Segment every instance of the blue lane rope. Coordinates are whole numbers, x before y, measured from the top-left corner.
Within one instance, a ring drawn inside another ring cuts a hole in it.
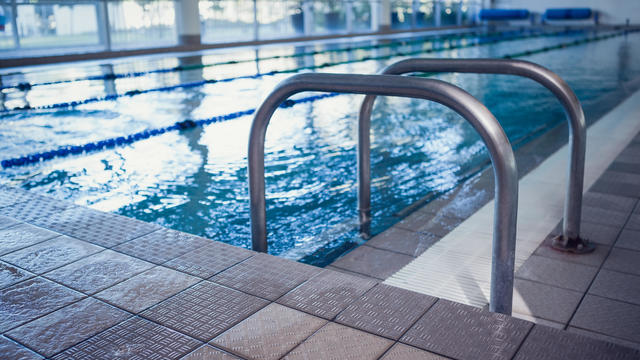
[[[37,106],[32,106],[28,105],[15,107],[10,109],[1,109],[0,113],[7,113],[16,111],[35,110],[48,110],[66,108],[71,108],[82,105],[87,104],[105,101],[112,101],[124,97],[132,97],[138,95],[155,92],[164,92],[189,88],[198,87],[208,84],[230,82],[242,79],[257,79],[266,76],[271,76],[279,74],[293,73],[305,70],[314,70],[329,67],[370,60],[378,60],[387,59],[398,56],[403,56],[414,55],[422,53],[430,53],[436,51],[444,51],[495,43],[500,41],[515,40],[536,37],[537,35],[532,36],[513,36],[481,37],[476,39],[470,43],[458,46],[449,44],[441,47],[410,52],[397,52],[394,54],[375,57],[366,56],[360,59],[351,60],[294,68],[296,69],[279,70],[251,75],[244,75],[233,77],[218,79],[212,79],[148,89],[138,90],[130,90],[120,94],[113,94],[73,101]],[[568,32],[561,32],[557,34],[564,34]]]
[[[95,142],[91,142],[83,145],[69,145],[60,147],[54,150],[36,153],[20,157],[7,159],[0,161],[0,165],[5,169],[13,167],[21,167],[56,158],[62,158],[72,155],[78,155],[84,153],[88,153],[130,144],[139,141],[171,131],[185,130],[199,126],[222,122],[253,114],[256,109],[250,109],[241,111],[199,120],[183,120],[166,127],[146,130],[126,136],[121,136]],[[512,54],[504,55],[503,58],[511,58],[531,55],[535,54],[582,44],[589,41],[585,39],[570,42]],[[296,99],[287,99],[279,106],[282,108],[290,108],[297,104],[314,102],[323,99],[346,94],[336,93],[328,93]],[[599,40],[611,38],[621,34],[610,34],[590,39],[597,39]]]
[[[11,89],[16,89],[20,91],[26,91],[38,86],[45,86],[84,81],[112,80],[126,78],[142,77],[149,74],[177,72],[199,69],[210,67],[243,63],[249,62],[302,57],[312,55],[317,55],[338,52],[348,52],[360,50],[367,50],[379,48],[403,46],[414,43],[421,43],[433,39],[446,41],[465,39],[474,37],[516,34],[521,34],[521,31],[507,31],[483,34],[478,31],[465,34],[459,34],[440,36],[442,35],[433,35],[427,36],[418,40],[403,40],[387,44],[383,44],[367,45],[355,47],[350,46],[338,49],[331,49],[311,51],[300,53],[268,56],[255,59],[231,60],[207,64],[189,65],[180,65],[173,67],[123,73],[112,73],[82,77],[81,78],[58,80],[46,82],[36,83],[23,82],[4,86],[0,86],[0,90]],[[545,33],[534,28],[530,33],[531,36],[536,36],[557,35],[557,33]],[[14,75],[15,73],[5,74],[8,75]]]

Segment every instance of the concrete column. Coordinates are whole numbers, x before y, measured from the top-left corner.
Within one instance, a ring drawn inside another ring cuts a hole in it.
[[[197,45],[201,44],[201,28],[198,4],[199,0],[181,0],[177,1],[174,1],[176,21],[176,26],[178,34],[178,43],[181,45]]]
[[[441,25],[441,17],[442,5],[441,1],[437,0],[434,3],[434,26],[436,27],[440,27]]]
[[[353,2],[351,1],[347,1],[343,3],[345,7],[346,21],[346,32],[348,33],[352,33],[353,31],[353,25],[355,18],[354,20]]]
[[[386,31],[390,30],[391,26],[391,0],[371,0],[371,20],[372,18],[371,27],[371,31]]]
[[[303,11],[303,15],[304,35],[309,36],[313,34],[314,28],[314,14],[313,3],[308,0],[303,0],[303,4],[302,7]]]
[[[99,1],[96,5],[96,9],[98,24],[98,28],[100,43],[104,45],[106,51],[111,51],[111,43],[110,28],[108,12],[108,6],[107,1]]]

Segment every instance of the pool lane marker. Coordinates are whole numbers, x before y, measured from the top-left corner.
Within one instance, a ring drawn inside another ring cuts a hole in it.
[[[63,158],[72,155],[76,155],[109,149],[119,146],[123,146],[171,131],[180,131],[226,121],[246,116],[252,115],[256,110],[255,108],[198,120],[186,120],[177,122],[169,126],[165,127],[142,131],[137,133],[126,136],[121,136],[107,139],[96,142],[92,142],[82,145],[69,145],[60,147],[54,150],[39,152],[24,156],[15,158],[11,158],[0,161],[0,165],[5,169],[13,167],[18,167],[25,166],[58,158]],[[574,41],[517,53],[504,55],[503,58],[510,58],[526,56],[541,53],[583,44],[591,41],[608,39],[624,33],[616,33],[593,38],[589,40]],[[282,108],[290,108],[297,104],[315,102],[315,101],[340,95],[347,95],[340,93],[327,93],[296,99],[287,99],[279,106]]]
[[[108,101],[112,101],[124,97],[132,97],[138,95],[155,92],[172,91],[178,89],[182,89],[198,87],[208,84],[230,82],[242,79],[257,79],[266,76],[271,76],[279,74],[296,73],[305,70],[314,70],[328,67],[373,60],[381,60],[388,59],[399,56],[408,56],[426,53],[431,53],[498,43],[502,41],[510,41],[534,38],[540,37],[545,35],[531,35],[533,36],[489,37],[478,37],[475,41],[461,45],[454,45],[450,44],[435,48],[418,50],[410,52],[404,52],[398,51],[393,54],[375,57],[367,56],[358,59],[342,61],[330,63],[329,62],[318,65],[307,66],[284,70],[276,70],[269,72],[250,75],[244,75],[219,79],[211,79],[198,81],[142,90],[138,89],[131,90],[118,94],[113,94],[85,99],[45,105],[35,106],[26,105],[7,109],[0,110],[0,113],[10,113],[18,111],[41,110],[64,109],[97,102]],[[552,34],[557,35],[565,34],[567,32],[558,32]]]
[[[441,35],[430,35],[418,40],[406,40],[394,41],[388,44],[367,45],[356,47],[349,46],[344,48],[311,51],[294,54],[266,56],[252,59],[236,60],[231,60],[213,63],[205,64],[181,65],[170,68],[155,69],[151,70],[134,72],[106,74],[90,76],[79,78],[36,83],[23,82],[15,84],[2,86],[0,90],[11,89],[16,89],[19,91],[26,91],[38,86],[45,86],[84,81],[110,80],[139,77],[157,73],[167,73],[194,70],[217,66],[238,64],[259,61],[279,59],[294,58],[331,53],[348,52],[352,51],[377,49],[391,47],[397,47],[420,43],[434,39],[439,40],[448,41],[482,37],[501,36],[512,34],[514,35],[523,33],[520,31],[512,31],[494,32],[482,34],[475,31],[469,34]],[[578,30],[570,31],[546,33],[539,33],[531,36],[554,36],[560,34],[568,34],[572,32],[583,32]]]

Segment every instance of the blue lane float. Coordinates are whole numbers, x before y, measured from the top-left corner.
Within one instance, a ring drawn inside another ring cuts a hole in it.
[[[526,9],[482,9],[479,13],[480,20],[522,20],[530,18],[530,12]]]
[[[210,79],[155,88],[130,90],[119,94],[111,94],[102,96],[71,101],[37,106],[26,105],[7,109],[0,110],[0,113],[8,113],[13,111],[36,110],[48,110],[65,109],[98,102],[107,101],[113,101],[123,97],[131,97],[143,94],[158,92],[166,92],[180,89],[184,89],[198,87],[208,84],[231,82],[242,79],[254,79],[281,74],[295,73],[300,71],[309,70],[313,70],[363,61],[390,58],[396,56],[406,56],[407,54],[398,51],[396,54],[386,56],[376,57],[366,56],[360,59],[329,63],[284,70],[277,70],[269,72],[250,75],[246,75],[217,79]],[[480,37],[476,39],[467,46],[475,46],[500,41],[516,39],[520,38],[517,31],[506,33],[510,35],[504,35],[484,37]],[[444,50],[451,50],[459,47],[455,45],[450,45],[447,47],[413,52],[408,55],[412,55],[421,52],[428,52]]]
[[[589,8],[552,8],[546,10],[544,14],[544,18],[548,20],[582,20],[591,18],[593,11]]]
[[[0,164],[4,169],[25,166],[57,158],[63,158],[72,155],[76,155],[127,145],[172,131],[179,131],[207,125],[231,120],[246,116],[252,115],[256,109],[249,109],[242,111],[221,115],[205,119],[193,120],[189,119],[177,122],[169,126],[153,129],[146,130],[126,136],[120,136],[99,141],[87,143],[82,145],[70,145],[62,146],[54,150],[39,152],[11,159],[2,160]],[[296,99],[288,99],[279,106],[282,108],[290,108],[297,104],[307,103],[339,95],[338,93],[327,93]]]

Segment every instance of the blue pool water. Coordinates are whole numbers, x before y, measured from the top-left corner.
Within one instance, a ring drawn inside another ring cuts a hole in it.
[[[0,181],[102,210],[114,212],[243,247],[250,247],[246,150],[251,117],[245,117],[188,130],[171,132],[123,147],[21,167],[0,170]],[[343,95],[278,110],[271,122],[266,139],[266,162],[267,208],[270,253],[322,264],[321,254],[332,248],[346,248],[356,240],[356,119],[362,96]],[[374,111],[372,127],[373,232],[378,233],[400,219],[393,215],[418,199],[447,191],[478,170],[489,158],[480,139],[462,118],[439,105],[419,100],[380,98]],[[0,114],[0,153],[3,159],[54,149],[63,145],[75,145],[169,125],[187,119],[199,119],[257,107],[272,88],[289,75],[281,74],[164,92],[157,92],[93,103],[70,109],[23,111]],[[6,107],[42,105],[208,79],[250,74],[391,54],[395,51],[416,51],[431,45],[427,42],[400,47],[321,54],[250,62],[113,80],[87,81],[36,87],[25,93],[7,89],[2,96]],[[558,72],[575,90],[588,115],[614,105],[620,100],[610,94],[624,93],[628,82],[640,76],[640,36],[634,34],[524,57]],[[502,124],[511,141],[518,144],[564,121],[562,109],[550,92],[530,80],[506,76],[444,74],[436,77],[460,86],[484,102]],[[115,62],[110,65],[67,65],[46,69],[24,69],[21,74],[3,76],[3,83],[38,82],[81,77],[111,71],[116,73],[172,67],[183,64],[216,62],[235,58],[246,59],[332,47],[318,45],[299,47],[284,45],[258,50],[239,50],[186,57],[154,57]],[[426,54],[427,57],[497,57],[583,38],[592,34],[565,34],[551,37],[539,37]],[[402,57],[385,60],[367,60],[315,70],[321,72],[373,73]]]

